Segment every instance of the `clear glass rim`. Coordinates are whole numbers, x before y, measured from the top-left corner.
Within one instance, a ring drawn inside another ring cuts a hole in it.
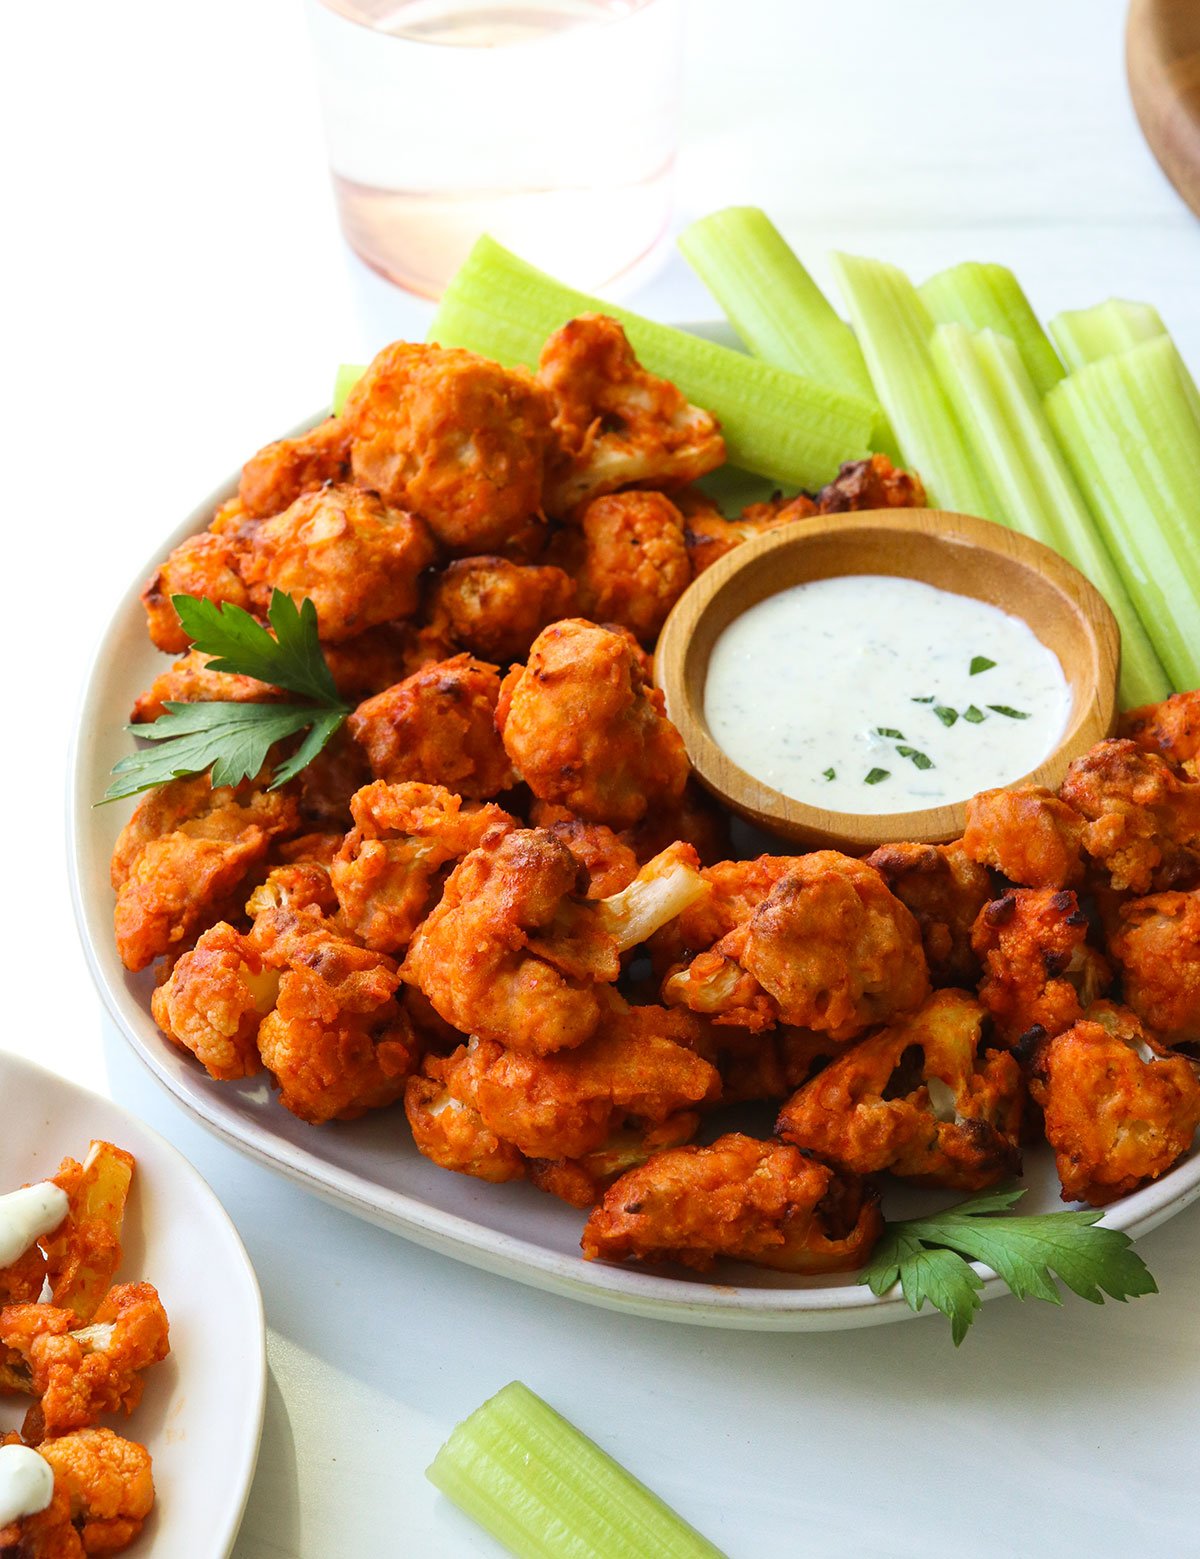
[[[309,0],[310,10],[326,12],[337,19],[387,43],[405,44],[412,48],[454,50],[474,53],[495,52],[506,49],[539,47],[561,35],[556,33],[504,43],[484,46],[452,43],[440,40],[415,37],[408,34],[385,31],[343,8],[344,0]],[[606,28],[630,21],[639,14],[655,7],[666,4],[669,0],[626,0],[629,10],[616,14],[601,14],[580,24],[589,28]],[[489,0],[457,0],[459,7],[480,13],[489,8]],[[435,0],[396,0],[395,11],[400,11],[411,5],[428,6]],[[448,10],[452,0],[442,0],[443,7]]]

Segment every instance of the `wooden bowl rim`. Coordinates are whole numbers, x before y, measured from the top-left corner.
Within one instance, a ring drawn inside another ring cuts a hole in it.
[[[802,549],[835,535],[847,543],[846,573],[879,573],[879,568],[855,568],[852,555],[863,541],[882,532],[907,539],[905,565],[889,571],[898,576],[934,584],[920,564],[921,552],[964,546],[1024,569],[1050,585],[1078,630],[1081,653],[1072,666],[1059,659],[1073,695],[1072,712],[1060,742],[1032,772],[1008,783],[1057,787],[1069,762],[1112,732],[1116,721],[1120,638],[1118,625],[1106,601],[1084,576],[1051,548],[1010,529],[977,517],[936,509],[882,509],[802,519],[741,544],[704,570],[676,603],[661,633],[655,655],[655,680],[664,693],[668,715],[681,732],[696,779],[734,812],[777,834],[815,846],[865,852],[889,842],[935,843],[959,837],[965,826],[966,801],[912,811],[870,814],[835,812],[788,797],[741,769],[715,741],[690,686],[699,627],[740,573],[776,551]],[[1000,608],[1032,625],[1020,599],[1006,597]],[[715,778],[720,767],[728,772],[732,785]],[[703,675],[696,679],[702,697]]]

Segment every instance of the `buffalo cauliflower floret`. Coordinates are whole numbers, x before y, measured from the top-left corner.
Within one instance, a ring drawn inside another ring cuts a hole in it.
[[[1050,791],[1032,784],[980,792],[967,802],[963,848],[972,860],[1001,872],[1012,884],[1032,888],[1063,888],[1076,886],[1084,876],[1082,848],[1085,823],[1082,817]]]
[[[549,565],[521,564],[499,556],[479,556],[454,560],[436,579],[429,594],[429,620],[446,641],[504,667],[524,658],[541,629],[574,610],[576,584],[561,568]]]
[[[1059,794],[1085,821],[1083,848],[1108,872],[1112,888],[1140,893],[1195,887],[1200,881],[1200,782],[1180,778],[1165,759],[1125,738],[1100,742],[1070,765]]]
[[[1104,992],[1111,974],[1104,958],[1087,944],[1089,924],[1072,891],[1047,889],[1012,889],[985,906],[977,920],[971,940],[984,969],[978,997],[992,1016],[1002,1042],[1011,1046],[1026,1045],[1043,1036],[1057,1034],[1078,1020],[1085,1006]]]

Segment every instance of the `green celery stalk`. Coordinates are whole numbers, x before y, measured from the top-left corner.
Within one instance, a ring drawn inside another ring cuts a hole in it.
[[[332,396],[331,408],[333,415],[340,416],[352,388],[366,371],[366,365],[350,364],[341,364],[336,371]]]
[[[1124,708],[1157,701],[1170,692],[1169,682],[1112,556],[1104,542],[1048,422],[1037,389],[1013,340],[990,329],[974,333],[961,324],[943,324],[936,329],[930,346],[942,383],[973,449],[996,493],[1006,524],[1054,549],[1083,573],[1110,604],[1121,631],[1120,699]]]
[[[1049,328],[1070,371],[1074,371],[1088,364],[1129,349],[1145,341],[1167,336],[1168,332],[1158,312],[1152,305],[1111,298],[1104,303],[1082,310],[1064,311],[1049,322]],[[1200,392],[1192,376],[1180,358],[1180,367],[1185,391],[1196,415],[1200,419]]]
[[[1164,334],[1076,370],[1051,391],[1045,402],[1047,413],[1175,690],[1200,686],[1200,548],[1195,517],[1196,494],[1200,491],[1200,422],[1188,392],[1186,371],[1169,337]]]
[[[993,329],[1013,341],[1039,394],[1043,395],[1064,376],[1064,369],[1013,271],[997,263],[966,262],[933,275],[918,288],[919,294],[935,323],[960,323],[976,330]]]
[[[535,366],[545,339],[568,320],[583,312],[600,311],[619,319],[645,368],[674,382],[692,401],[720,419],[731,464],[789,487],[817,488],[833,477],[841,463],[869,454],[877,408],[865,398],[834,390],[670,326],[657,323],[565,287],[486,237],[479,239],[446,290],[429,332],[429,341],[467,348],[510,365]]]
[[[835,253],[831,258],[877,392],[897,438],[903,463],[920,474],[932,505],[989,518],[998,518],[1000,505],[972,459],[960,425],[942,387],[929,349],[934,324],[910,280],[893,265],[861,257]]]
[[[1103,303],[1084,309],[1063,311],[1048,322],[1048,329],[1068,370],[1074,371],[1092,362],[1128,349],[1142,342],[1167,333],[1161,317],[1153,306],[1124,300],[1110,299]]]
[[[776,227],[760,208],[731,206],[692,223],[678,238],[682,254],[715,298],[735,331],[753,354],[764,361],[822,384],[875,402],[875,394],[862,352],[851,327],[839,316]],[[872,447],[893,452],[894,441],[881,407],[878,411]]]
[[[757,207],[730,207],[693,222],[677,240],[683,255],[710,291],[749,350],[765,361],[825,384],[874,400],[875,394],[862,352],[852,329],[842,320],[769,218]]]
[[[514,1380],[456,1427],[427,1470],[427,1477],[458,1506],[521,1559],[677,1559],[724,1559],[719,1550],[671,1511],[668,1506],[527,1387]]]

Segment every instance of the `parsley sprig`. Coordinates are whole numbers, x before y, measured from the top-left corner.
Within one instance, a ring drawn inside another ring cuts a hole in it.
[[[1117,1301],[1158,1291],[1155,1281],[1125,1233],[1098,1226],[1100,1210],[1066,1211],[1040,1215],[1002,1217],[1025,1193],[1020,1187],[981,1195],[934,1215],[889,1224],[859,1280],[881,1298],[897,1281],[911,1310],[920,1311],[927,1300],[950,1319],[954,1344],[960,1345],[981,1306],[979,1294],[985,1284],[969,1262],[977,1259],[993,1269],[1019,1299],[1036,1298],[1056,1304],[1063,1302],[1055,1278],[1088,1302],[1103,1303],[1105,1293]]]
[[[271,633],[243,609],[183,594],[171,597],[179,619],[194,648],[209,656],[208,670],[252,677],[296,695],[305,702],[234,703],[225,701],[165,702],[166,713],[149,725],[129,725],[126,730],[152,744],[120,760],[113,768],[114,779],[103,799],[117,800],[211,768],[213,786],[232,785],[260,774],[275,743],[307,730],[303,743],[272,773],[272,790],[290,781],[316,757],[341,726],[352,708],[341,699],[319,644],[316,606],[307,598],[298,607],[286,593],[275,590],[267,613]]]

